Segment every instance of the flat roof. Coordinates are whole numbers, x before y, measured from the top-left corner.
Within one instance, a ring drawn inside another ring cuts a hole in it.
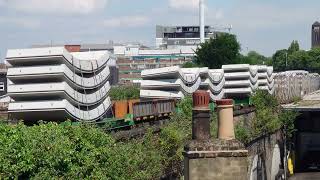
[[[282,106],[283,108],[288,110],[303,111],[320,111],[320,90],[319,90],[302,97],[304,98],[300,101],[289,104],[284,105]]]

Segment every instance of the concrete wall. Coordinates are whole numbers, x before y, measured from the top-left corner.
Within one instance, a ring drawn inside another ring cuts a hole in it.
[[[283,141],[280,130],[273,134],[261,137],[256,139],[250,143],[246,145],[246,148],[249,152],[248,160],[249,164],[248,175],[248,179],[253,180],[263,179],[270,180],[274,180],[278,173],[283,167],[282,158],[283,160]]]

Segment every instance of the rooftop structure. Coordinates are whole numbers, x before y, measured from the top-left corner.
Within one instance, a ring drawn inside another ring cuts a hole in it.
[[[196,49],[197,46],[201,43],[200,40],[200,26],[163,26],[157,25],[156,28],[156,47],[158,48],[169,49],[189,49],[191,48]],[[204,39],[207,40],[211,38],[214,38],[221,32],[215,31],[213,27],[209,26],[205,26],[204,30],[205,36],[204,34]]]

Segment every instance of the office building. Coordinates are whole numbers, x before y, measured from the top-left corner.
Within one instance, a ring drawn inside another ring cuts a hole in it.
[[[170,49],[189,49],[191,48],[196,49],[196,48],[200,43],[200,27],[198,26],[163,26],[157,25],[156,28],[156,46],[157,48]],[[221,33],[214,30],[215,29],[211,26],[205,26],[205,39],[207,40],[211,38],[215,38],[217,34]]]
[[[320,24],[317,20],[312,26],[312,40],[311,38],[312,43],[311,47],[313,48],[318,47],[320,47]]]

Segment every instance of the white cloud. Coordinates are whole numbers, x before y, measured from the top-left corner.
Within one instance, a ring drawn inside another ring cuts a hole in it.
[[[228,13],[226,13],[226,17],[222,18],[222,20],[225,20],[234,24],[235,27],[246,29],[250,28],[251,29],[279,28],[283,27],[287,27],[291,25],[304,24],[302,23],[311,22],[312,24],[313,19],[315,20],[318,15],[318,11],[316,7],[302,7],[304,6],[296,7],[282,7],[271,4],[257,4],[250,3],[252,4],[243,4],[236,7],[238,8]]]
[[[15,9],[19,11],[31,13],[66,13],[73,14],[71,13],[85,14],[93,12],[99,10],[103,9],[106,5],[108,1],[109,0],[0,0],[0,6],[11,8]]]
[[[122,16],[124,17],[119,17],[115,18],[107,19],[103,21],[103,25],[107,27],[113,28],[122,27],[136,27],[144,25],[148,23],[150,19],[148,17],[144,16]]]
[[[194,9],[198,8],[199,4],[199,0],[169,0],[169,5],[171,8],[182,9]]]

